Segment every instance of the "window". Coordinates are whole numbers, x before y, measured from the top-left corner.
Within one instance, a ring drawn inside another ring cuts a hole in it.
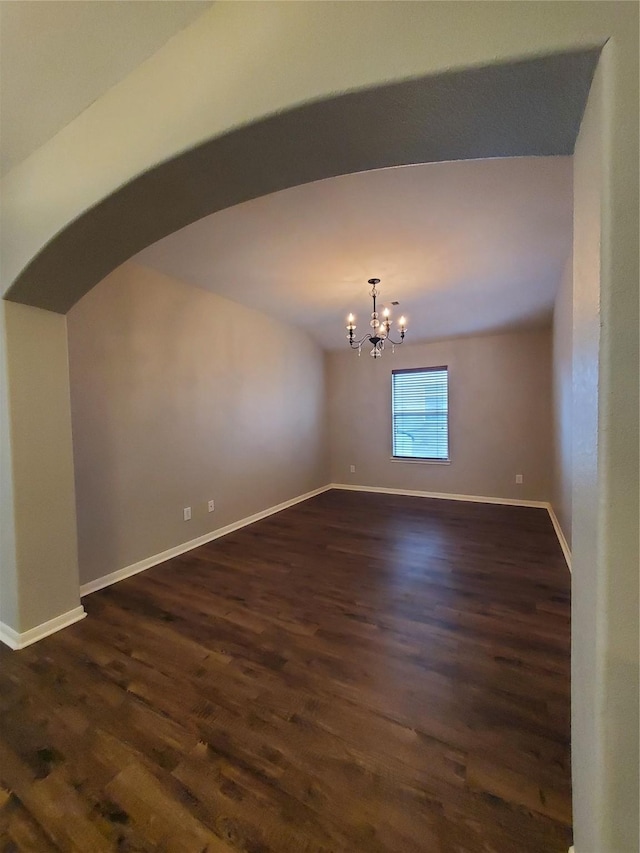
[[[448,432],[448,368],[444,367],[422,368],[392,371],[392,434],[394,458],[449,461]]]

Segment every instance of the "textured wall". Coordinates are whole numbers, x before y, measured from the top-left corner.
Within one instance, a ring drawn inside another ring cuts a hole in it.
[[[14,490],[16,583],[8,572],[4,579],[2,622],[20,633],[79,607],[78,572],[75,519],[73,462],[69,392],[66,317],[28,306],[4,303],[3,310],[8,353],[7,368],[10,399],[10,433]],[[10,509],[3,503],[3,514]]]
[[[327,355],[332,481],[350,484],[531,500],[549,500],[551,487],[551,338],[549,329],[489,336],[452,339],[431,343],[403,346],[377,360],[348,350]],[[391,369],[438,366],[449,365],[449,427],[451,464],[433,464],[391,460]],[[515,474],[523,473],[524,483],[516,486]],[[350,464],[356,465],[356,474],[350,474]]]
[[[326,484],[325,454],[323,357],[317,345],[302,333],[234,303],[129,263],[100,283],[68,315],[70,367],[81,582],[86,582]],[[192,521],[183,522],[183,507],[192,506]],[[216,500],[215,513],[207,513],[207,500]]]
[[[572,370],[573,278],[572,255],[567,260],[555,302],[553,324],[553,441],[554,447],[552,505],[569,546],[571,545],[572,493],[572,452],[573,406]]]
[[[15,628],[19,624],[18,583],[13,492],[12,451],[10,439],[8,377],[6,329],[6,302],[0,303],[0,504],[1,508],[0,517],[0,622]]]
[[[576,853],[630,853],[639,849],[638,667],[638,517],[638,388],[638,43],[626,55],[624,42],[607,44],[591,90],[574,157],[573,372],[572,623],[572,757],[575,843]],[[619,77],[630,111],[625,110],[623,97],[611,98],[613,64],[631,60],[636,64]],[[610,155],[618,143],[621,157]],[[634,3],[636,36],[638,6]]]

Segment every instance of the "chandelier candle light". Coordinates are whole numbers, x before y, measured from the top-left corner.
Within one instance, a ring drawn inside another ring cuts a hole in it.
[[[396,346],[403,343],[406,329],[406,319],[402,316],[399,320],[400,340],[393,340],[390,336],[391,326],[393,322],[390,317],[390,312],[388,308],[384,308],[381,320],[377,311],[376,302],[379,292],[376,288],[381,279],[373,278],[367,281],[371,286],[370,294],[373,300],[373,310],[371,314],[370,326],[373,332],[365,334],[361,339],[355,339],[354,334],[356,327],[354,314],[349,314],[347,327],[349,344],[351,348],[358,349],[358,355],[361,355],[362,345],[368,341],[373,345],[370,354],[373,358],[382,357],[385,342],[391,343],[393,352]]]

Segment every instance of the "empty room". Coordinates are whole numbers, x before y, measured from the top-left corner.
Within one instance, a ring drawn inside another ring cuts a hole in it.
[[[0,577],[0,839],[6,851],[178,850],[259,853],[632,853],[638,849],[638,3],[25,2],[2,2],[2,559]]]

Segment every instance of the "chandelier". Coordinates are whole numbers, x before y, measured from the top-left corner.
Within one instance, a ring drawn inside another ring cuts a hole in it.
[[[370,294],[373,301],[373,310],[371,314],[370,326],[373,331],[366,334],[360,339],[356,339],[354,335],[356,328],[354,315],[349,313],[347,326],[349,346],[358,350],[358,355],[361,356],[362,346],[368,341],[372,346],[370,354],[373,358],[381,357],[383,353],[385,342],[392,344],[392,353],[396,346],[402,344],[404,340],[406,328],[406,317],[400,317],[399,322],[400,340],[393,340],[390,335],[392,322],[388,308],[384,308],[381,320],[376,307],[376,301],[379,294],[377,287],[381,279],[373,278],[367,281],[371,286]]]

